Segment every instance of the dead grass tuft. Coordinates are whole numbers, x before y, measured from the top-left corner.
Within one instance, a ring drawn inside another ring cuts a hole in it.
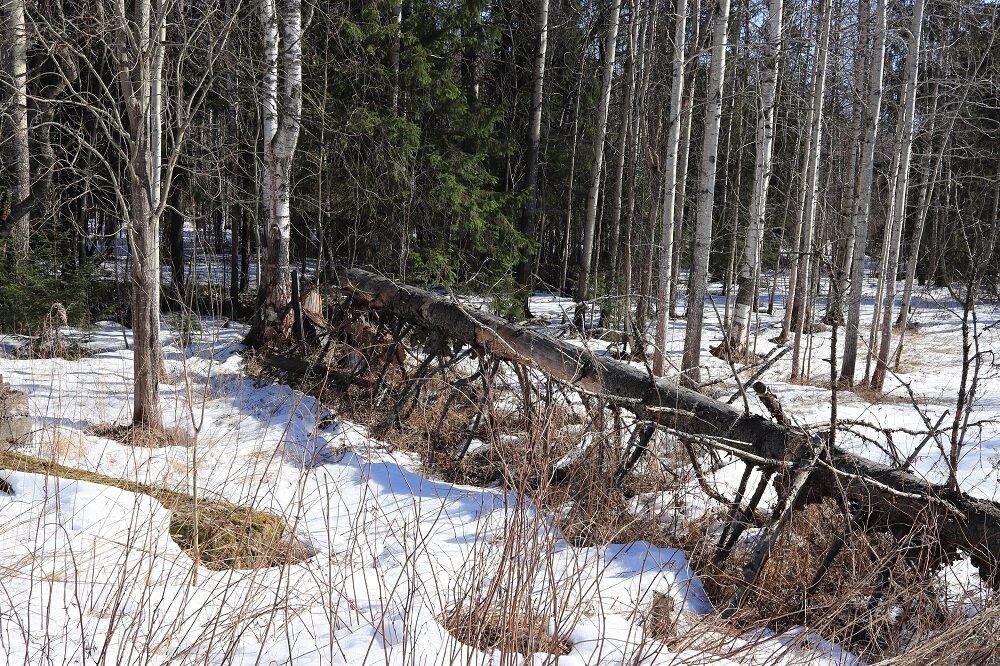
[[[127,446],[146,448],[160,448],[170,446],[192,446],[192,435],[180,427],[167,428],[162,430],[148,427],[118,424],[103,424],[95,425],[85,430],[85,434],[92,436],[113,440]]]
[[[499,650],[503,653],[515,652],[526,655],[537,653],[547,653],[561,656],[569,654],[572,645],[565,639],[553,636],[547,631],[548,619],[539,613],[497,609],[489,607],[474,608],[460,607],[447,612],[438,619],[449,633],[459,641],[483,651]]]
[[[190,495],[61,465],[36,457],[10,451],[0,451],[0,468],[47,475],[99,484],[149,496],[155,499],[171,512],[170,535],[185,552],[201,564],[211,569],[257,569],[301,562],[311,557],[308,548],[293,535],[284,520],[276,514],[226,502],[197,500]],[[195,550],[195,534],[197,530],[198,544]],[[197,509],[197,523],[194,518]]]

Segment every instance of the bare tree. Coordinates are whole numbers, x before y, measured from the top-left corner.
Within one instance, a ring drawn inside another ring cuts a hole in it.
[[[522,211],[520,230],[533,243],[536,235],[536,220],[539,150],[540,144],[546,54],[548,37],[548,0],[537,0],[536,25],[538,39],[533,68],[533,87],[528,135],[527,168],[525,179],[527,193]],[[517,265],[517,281],[528,291],[531,286],[531,269],[534,262],[526,258]],[[527,302],[524,310],[527,312]]]
[[[924,4],[924,0],[915,0],[913,7],[909,32],[906,62],[904,68],[904,99],[897,145],[897,170],[894,176],[894,197],[888,231],[889,239],[885,269],[882,277],[884,281],[883,298],[880,304],[882,325],[877,364],[872,377],[872,388],[879,390],[883,388],[887,367],[892,334],[892,314],[895,298],[895,289],[903,223],[905,218],[914,129],[914,123]]]
[[[583,245],[576,294],[577,306],[575,316],[576,325],[582,329],[585,323],[585,312],[588,295],[597,216],[597,207],[601,180],[607,124],[617,46],[620,8],[621,4],[620,0],[613,0],[610,10],[608,29],[605,42],[601,94],[598,105],[594,139],[594,159],[591,172],[590,185],[585,211]]]
[[[657,321],[653,361],[653,372],[658,375],[664,374],[667,322],[670,304],[670,290],[672,266],[675,204],[677,195],[677,171],[681,124],[682,99],[684,95],[686,26],[687,22],[687,0],[679,0],[676,7],[670,106],[664,165],[661,229],[661,245],[658,270]]]
[[[750,203],[749,226],[743,256],[738,269],[738,289],[732,318],[723,350],[732,358],[743,358],[747,356],[751,314],[757,298],[757,286],[760,264],[768,190],[772,172],[772,161],[775,133],[775,107],[778,69],[781,52],[783,17],[783,0],[770,0],[767,28],[768,35],[764,53],[764,67],[761,76],[761,100],[757,118],[756,135],[755,173],[753,195]]]
[[[710,71],[700,174],[700,188],[698,193],[694,250],[688,294],[687,323],[682,363],[682,383],[688,387],[696,388],[700,381],[700,358],[705,297],[707,290],[708,266],[712,232],[712,222],[715,193],[718,149],[721,123],[730,1],[718,0],[715,9]]]
[[[10,131],[13,136],[14,150],[14,165],[17,177],[16,200],[23,202],[30,198],[31,190],[27,81],[27,28],[25,8],[25,0],[7,0],[5,9],[8,25],[7,33],[11,47],[9,79],[12,90],[10,105]],[[30,245],[30,219],[27,210],[15,217],[12,231],[13,249],[21,259],[28,256]]]
[[[813,97],[810,115],[811,124],[807,152],[805,176],[803,183],[804,193],[804,206],[800,214],[801,234],[796,234],[799,239],[796,258],[793,300],[790,311],[794,339],[792,357],[791,378],[798,378],[801,373],[801,348],[804,329],[807,324],[808,297],[812,292],[810,277],[812,271],[813,237],[816,224],[817,199],[819,186],[819,171],[823,137],[823,105],[827,68],[832,11],[832,3],[821,3],[822,7],[819,22],[819,35],[813,79]]]
[[[301,0],[285,0],[280,23],[275,0],[260,0],[260,17],[263,30],[264,88],[262,108],[264,162],[263,185],[266,238],[266,263],[261,281],[262,295],[262,313],[249,337],[251,342],[258,342],[261,334],[265,343],[278,344],[288,339],[292,328],[290,257],[291,211],[290,207],[292,162],[301,126],[302,102],[302,25]],[[279,60],[283,69],[280,73],[283,83],[279,97]]]
[[[874,169],[874,156],[880,121],[886,40],[886,0],[878,0],[872,32],[875,39],[875,47],[872,54],[869,76],[867,115],[864,141],[862,147],[858,183],[852,217],[852,226],[854,230],[854,247],[852,255],[846,331],[840,381],[848,385],[853,384],[856,367],[863,283],[863,270],[869,227],[869,217]]]

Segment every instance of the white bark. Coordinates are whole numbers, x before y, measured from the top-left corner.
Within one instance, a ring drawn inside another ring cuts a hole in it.
[[[687,0],[678,0],[676,8],[671,95],[664,169],[661,229],[661,248],[659,253],[657,304],[657,321],[653,360],[653,372],[659,376],[663,376],[666,347],[666,337],[670,298],[670,290],[673,250],[674,217],[677,192],[677,172],[681,125],[681,114],[684,91],[685,65],[685,47],[687,12]]]
[[[533,68],[533,82],[531,114],[529,125],[528,140],[526,183],[527,192],[521,219],[521,232],[533,242],[536,238],[536,219],[538,167],[541,132],[545,66],[548,30],[548,0],[539,0],[536,15],[536,27],[538,39]],[[534,263],[525,258],[517,268],[518,281],[523,287],[531,288],[531,267]]]
[[[824,3],[820,20],[820,35],[815,64],[811,118],[811,124],[805,183],[805,197],[803,215],[803,228],[796,267],[797,271],[796,285],[792,307],[794,340],[792,356],[791,378],[797,378],[801,373],[801,349],[809,296],[812,292],[810,277],[812,272],[813,234],[816,224],[816,204],[819,186],[819,164],[822,151],[823,129],[823,105],[828,57],[832,9],[832,3]]]
[[[707,286],[708,265],[712,231],[712,221],[715,193],[718,147],[721,123],[730,1],[718,0],[715,11],[710,71],[700,174],[701,181],[697,201],[696,225],[693,257],[688,295],[687,322],[684,349],[682,360],[682,384],[695,389],[700,381],[700,361],[704,308]]]
[[[899,157],[895,181],[894,199],[889,229],[889,241],[886,269],[884,273],[885,286],[880,306],[882,311],[882,325],[877,364],[872,379],[872,388],[882,390],[886,373],[892,334],[892,314],[895,298],[896,274],[899,260],[902,229],[906,211],[907,195],[914,129],[914,122],[924,4],[924,0],[915,0],[911,20],[907,55],[904,70],[904,99],[899,136],[898,153]]]
[[[603,162],[608,113],[616,54],[621,0],[613,0],[609,18],[609,24],[605,44],[601,95],[598,106],[594,140],[594,159],[591,172],[590,185],[585,211],[584,230],[584,238],[581,256],[580,269],[576,293],[577,309],[576,319],[578,326],[584,326],[584,310],[589,290],[589,284],[597,214],[597,208]]]
[[[301,125],[302,99],[302,43],[301,0],[285,0],[280,25],[275,0],[261,0],[261,18],[263,33],[263,52],[265,65],[264,92],[262,102],[264,165],[263,187],[267,252],[264,276],[264,304],[263,321],[265,341],[279,343],[286,340],[291,331],[292,313],[288,307],[291,297],[291,282],[289,264],[290,232],[290,185],[291,167]],[[278,81],[279,71],[279,54],[283,71],[283,85],[279,99]]]
[[[775,134],[775,107],[778,69],[781,53],[783,18],[783,0],[769,0],[768,33],[764,56],[764,69],[761,75],[761,104],[757,117],[754,190],[750,204],[749,223],[743,256],[738,269],[738,289],[732,320],[728,334],[728,352],[735,357],[745,356],[748,344],[750,323],[753,306],[757,299],[757,286],[760,264],[768,190],[772,172],[772,162]]]
[[[14,165],[17,177],[17,184],[14,196],[15,202],[28,200],[31,192],[31,179],[29,147],[27,101],[27,40],[25,0],[8,0],[6,9],[9,30],[5,31],[11,40],[11,84],[13,88],[10,115],[14,146]],[[30,216],[26,213],[19,217],[12,231],[13,249],[19,258],[27,257],[30,247]]]
[[[863,280],[864,257],[868,238],[870,208],[874,166],[874,155],[880,121],[886,40],[886,0],[878,0],[872,33],[875,39],[875,47],[872,54],[869,82],[869,97],[867,107],[867,121],[862,149],[857,193],[853,211],[854,245],[851,263],[850,290],[848,299],[847,326],[841,370],[841,381],[852,385],[856,368]]]

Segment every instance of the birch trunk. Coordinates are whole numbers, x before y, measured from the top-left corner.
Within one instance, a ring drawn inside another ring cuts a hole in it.
[[[597,215],[597,208],[603,162],[607,122],[615,60],[621,0],[613,0],[609,18],[609,23],[605,46],[601,95],[599,102],[594,141],[594,158],[590,180],[590,186],[585,210],[583,246],[581,256],[581,264],[576,293],[577,304],[575,317],[576,325],[582,329],[585,323],[585,311],[588,294]]]
[[[697,204],[695,239],[688,297],[687,322],[682,365],[682,384],[690,388],[696,388],[700,382],[700,361],[704,308],[707,286],[709,254],[711,244],[712,222],[715,194],[718,148],[721,122],[730,0],[718,0],[715,10],[711,61],[700,174],[701,180]]]
[[[8,19],[11,54],[11,79],[12,91],[10,113],[10,123],[13,136],[14,150],[14,168],[16,175],[15,201],[27,201],[31,194],[31,182],[27,96],[27,35],[25,5],[25,0],[7,0],[7,12]],[[30,248],[30,218],[27,211],[16,218],[12,231],[12,246],[18,259],[27,258]]]
[[[266,237],[266,260],[262,282],[263,296],[263,312],[258,327],[262,327],[263,341],[269,344],[280,344],[288,340],[292,328],[290,257],[290,180],[292,160],[300,131],[302,104],[301,0],[285,0],[280,25],[274,0],[260,0],[265,69],[262,107],[264,163],[263,189]],[[281,58],[283,81],[279,104],[278,78],[279,74],[279,54]]]
[[[636,83],[636,59],[639,23],[634,7],[637,3],[633,0],[630,9],[630,26],[628,48],[628,58],[625,69],[626,87],[623,96],[622,112],[617,146],[618,150],[612,198],[612,211],[610,224],[611,234],[609,240],[608,255],[610,273],[615,280],[618,266],[620,245],[622,236],[621,230],[625,174],[630,145],[629,138],[632,134],[632,117]],[[628,228],[625,234],[625,252],[631,252],[631,217],[625,220]],[[628,310],[624,319],[628,319]],[[627,293],[624,300],[627,304]]]
[[[886,0],[878,0],[872,32],[875,39],[875,46],[872,54],[869,81],[868,115],[862,147],[858,186],[853,212],[854,246],[851,259],[850,282],[846,331],[840,381],[848,386],[853,384],[857,361],[861,302],[862,298],[864,261],[869,229],[869,219],[874,166],[874,155],[880,121],[886,40]]]
[[[805,203],[803,211],[803,229],[798,260],[796,286],[792,308],[794,339],[792,356],[791,379],[801,376],[801,356],[802,338],[807,320],[807,300],[812,292],[810,277],[812,266],[813,244],[813,234],[816,224],[816,202],[819,186],[819,167],[823,138],[823,111],[832,9],[832,3],[824,3],[820,20],[820,34],[815,67],[811,116],[812,124],[810,131],[809,148],[805,182]]]
[[[915,0],[913,6],[904,75],[905,90],[898,151],[899,155],[889,236],[889,242],[885,275],[885,287],[881,303],[882,315],[882,325],[877,362],[872,378],[872,388],[882,391],[887,370],[892,334],[892,313],[896,293],[895,289],[903,225],[906,211],[907,195],[914,129],[914,122],[924,4],[924,0]]]
[[[526,186],[527,191],[520,222],[520,231],[533,243],[536,238],[536,218],[538,167],[541,130],[542,109],[548,28],[548,0],[538,0],[536,19],[538,40],[533,69],[533,86],[528,139]],[[520,285],[530,292],[531,284],[531,268],[534,262],[525,257],[517,266],[517,278]],[[527,314],[527,302],[525,302],[525,311]]]
[[[677,193],[677,173],[681,126],[682,101],[684,96],[686,24],[687,20],[687,0],[678,0],[676,7],[671,93],[664,167],[661,231],[661,248],[659,256],[657,302],[657,320],[653,360],[653,372],[658,376],[664,375],[667,324],[670,300],[670,291],[673,251],[674,216]]]
[[[764,55],[764,70],[761,77],[761,104],[757,120],[754,188],[750,206],[749,223],[743,256],[738,269],[738,289],[731,323],[727,339],[728,352],[732,358],[744,358],[747,354],[751,316],[756,299],[769,183],[772,173],[772,162],[775,133],[775,106],[778,68],[781,53],[783,0],[769,0],[768,37]]]

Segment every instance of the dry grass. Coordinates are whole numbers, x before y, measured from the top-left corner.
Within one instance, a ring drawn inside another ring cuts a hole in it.
[[[902,547],[888,534],[854,530],[848,535],[845,546],[817,586],[809,591],[811,581],[839,529],[844,525],[844,516],[829,499],[821,504],[808,506],[794,514],[787,530],[772,544],[770,556],[740,610],[728,621],[735,630],[749,630],[763,626],[781,632],[799,624],[841,644],[869,661],[906,653],[927,638],[946,629],[955,619],[944,609],[943,592],[924,563],[901,555]],[[751,543],[738,547],[721,567],[712,561],[714,540],[706,534],[693,559],[708,593],[717,607],[725,607],[742,577],[742,570],[750,555]]]
[[[11,451],[1,451],[0,456],[0,468],[47,475],[99,484],[149,496],[158,501],[171,513],[170,534],[182,549],[201,564],[212,569],[252,569],[276,566],[303,561],[310,556],[308,550],[291,532],[283,519],[275,514],[225,502],[204,500],[197,500],[190,495],[61,465],[39,458]],[[198,537],[197,550],[195,542],[195,533]]]
[[[509,609],[461,607],[447,612],[438,619],[452,636],[464,643],[484,651],[498,650],[502,653],[514,652],[526,655],[537,653],[546,653],[556,655],[568,655],[572,646],[567,640],[551,635],[547,629],[548,619],[542,615],[534,612],[520,612]]]
[[[191,446],[193,438],[185,429],[178,427],[160,429],[129,425],[101,423],[86,429],[84,434],[113,440],[127,446],[146,448],[160,448],[168,446]]]

